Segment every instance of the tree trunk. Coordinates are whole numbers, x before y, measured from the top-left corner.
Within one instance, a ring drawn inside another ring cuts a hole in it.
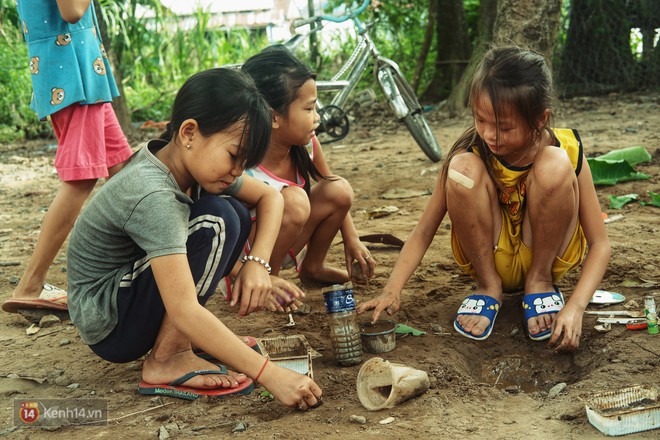
[[[423,94],[424,100],[435,102],[446,99],[459,81],[464,70],[468,63],[471,51],[468,35],[468,28],[463,5],[463,0],[435,0],[437,4],[437,19],[436,23],[437,45],[437,53],[434,77]]]
[[[499,0],[497,17],[494,24],[494,43],[500,45],[513,44],[533,49],[545,55],[547,61],[551,63],[557,34],[560,22],[561,6],[562,0]]]
[[[415,70],[411,79],[411,86],[415,92],[417,92],[425,64],[428,57],[433,39],[433,35],[438,13],[438,0],[429,0],[429,15],[427,24],[425,30],[424,38],[416,66]]]
[[[110,50],[111,44],[108,34],[106,25],[102,17],[101,11],[101,7],[98,0],[94,0],[94,6],[96,11],[98,23],[102,41],[112,67],[113,73],[120,95],[111,102],[120,125],[125,135],[128,137],[133,134],[134,128],[133,130],[131,118],[123,88],[123,84],[119,76],[120,71]]]
[[[572,0],[570,18],[565,49],[562,58],[559,78],[566,95],[601,93],[639,86],[635,81],[637,67],[630,46],[630,20],[625,12],[626,0]]]

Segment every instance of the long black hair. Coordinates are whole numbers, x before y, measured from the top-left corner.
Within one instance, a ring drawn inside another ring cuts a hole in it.
[[[227,68],[213,68],[193,74],[183,85],[176,95],[166,132],[160,138],[170,141],[175,138],[182,123],[188,119],[194,119],[197,123],[201,134],[206,137],[227,129],[239,121],[245,121],[238,154],[238,158],[246,169],[254,167],[262,161],[269,146],[272,126],[270,108],[252,79],[246,74],[236,70]]]
[[[271,108],[281,115],[286,115],[292,102],[296,100],[300,90],[307,81],[316,79],[316,73],[308,66],[299,60],[284,45],[274,45],[266,48],[246,61],[240,69],[252,77],[260,91],[264,96]],[[324,178],[312,162],[305,146],[292,146],[290,152],[295,166],[308,183],[311,178],[318,181],[320,178]]]
[[[515,46],[490,47],[483,57],[474,74],[469,91],[469,106],[475,116],[480,96],[486,93],[492,104],[497,123],[503,108],[511,106],[526,123],[530,131],[532,143],[537,141],[550,124],[552,117],[552,106],[554,99],[554,90],[551,72],[543,55],[532,50]],[[443,164],[442,179],[446,179],[449,163],[454,156],[470,147],[477,150],[491,178],[497,184],[491,164],[492,152],[478,135],[474,124],[463,133],[452,147]],[[550,110],[550,117],[539,127],[539,122],[546,109]],[[499,130],[496,137],[499,141]]]

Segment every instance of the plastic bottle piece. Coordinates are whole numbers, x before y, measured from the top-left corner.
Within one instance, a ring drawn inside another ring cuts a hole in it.
[[[645,313],[647,326],[647,330],[649,334],[658,334],[660,331],[657,320],[657,314],[655,302],[654,297],[649,295],[644,298],[645,309]]]
[[[335,358],[339,365],[344,366],[349,366],[361,363],[362,359],[362,348],[360,332],[357,322],[352,282],[341,285],[337,284],[322,292],[323,294],[330,326],[330,335],[331,343]]]

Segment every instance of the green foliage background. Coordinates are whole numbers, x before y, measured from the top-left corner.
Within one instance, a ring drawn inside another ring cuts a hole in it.
[[[201,10],[191,17],[187,17],[185,28],[177,27],[177,18],[157,0],[97,0],[102,6],[100,10],[104,22],[107,26],[109,41],[105,45],[114,64],[114,76],[119,81],[135,124],[148,120],[167,120],[175,92],[189,76],[201,70],[226,64],[240,63],[269,44],[264,30],[216,29],[209,26],[210,14]],[[0,142],[12,142],[27,138],[53,136],[50,124],[38,121],[35,114],[29,107],[32,92],[26,47],[20,26],[14,0],[0,0]],[[429,0],[381,0],[371,2],[371,6],[360,17],[364,23],[373,24],[371,35],[381,53],[397,62],[404,74],[410,78],[416,68],[429,16]],[[350,55],[357,39],[354,28],[333,36],[333,46],[320,46],[320,57],[317,61],[309,58],[309,48],[297,53],[318,71],[320,79],[330,79]],[[554,65],[561,66],[562,49],[566,44],[570,6],[575,0],[563,1],[563,18],[556,45]],[[476,39],[480,0],[462,0],[469,29],[468,34],[474,44]],[[434,41],[423,68],[418,89],[423,91],[434,75],[436,47],[444,42]],[[314,11],[328,14],[341,13],[344,7],[356,8],[362,0],[327,0],[325,11]],[[373,87],[373,79],[367,73],[358,88]],[[631,43],[633,50],[640,45],[639,38],[633,37]],[[154,12],[148,16],[143,15],[145,8]]]

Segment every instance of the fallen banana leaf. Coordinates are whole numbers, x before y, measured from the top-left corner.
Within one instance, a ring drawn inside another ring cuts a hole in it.
[[[646,202],[644,201],[640,202],[642,205],[660,207],[660,194],[652,192],[653,191],[647,191],[647,192],[651,199],[651,202]]]
[[[640,146],[635,146],[611,151],[595,158],[598,160],[612,160],[616,161],[623,160],[633,167],[638,164],[650,161],[653,158],[647,150]]]
[[[591,170],[593,181],[595,185],[613,185],[620,182],[634,180],[645,180],[650,178],[650,175],[635,171],[631,165],[624,160],[601,160],[598,158],[588,158],[587,160]]]
[[[619,182],[634,180],[641,180],[650,179],[649,175],[635,171],[633,167],[638,164],[651,161],[651,155],[643,147],[639,146],[610,151],[603,155],[587,159],[589,165],[592,173],[594,184],[599,185],[613,185]]]
[[[617,196],[610,195],[609,197],[610,203],[609,207],[612,209],[621,209],[625,205],[633,201],[637,200],[639,194],[625,194],[627,195]]]

